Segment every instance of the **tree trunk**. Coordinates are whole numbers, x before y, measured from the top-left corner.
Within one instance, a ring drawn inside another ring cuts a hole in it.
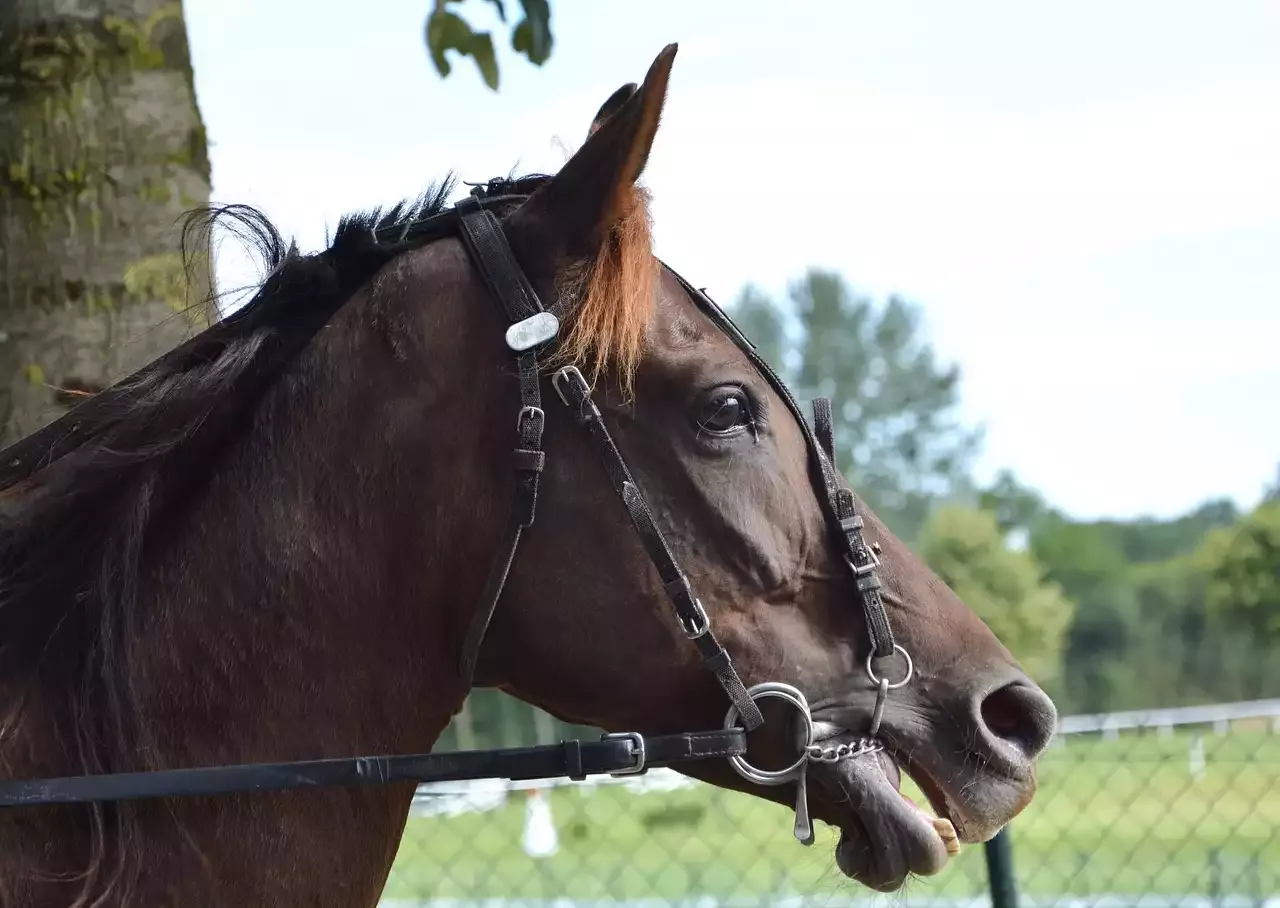
[[[199,320],[185,310],[199,300],[194,290],[209,287],[206,249],[196,249],[190,294],[179,251],[178,220],[185,211],[209,201],[210,173],[204,129],[196,102],[182,3],[169,0],[0,0],[0,444],[7,445],[47,423],[84,395],[128,374],[190,335]]]

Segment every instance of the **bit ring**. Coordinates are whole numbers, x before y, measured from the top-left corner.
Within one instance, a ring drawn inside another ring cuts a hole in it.
[[[751,765],[741,756],[732,756],[728,758],[731,765],[740,776],[761,785],[773,786],[784,784],[800,776],[809,758],[808,748],[813,744],[814,726],[807,700],[798,688],[781,682],[765,682],[752,687],[746,692],[752,701],[770,698],[780,699],[794,707],[800,715],[804,726],[804,741],[800,755],[792,765],[780,770],[764,770]],[[731,705],[725,717],[724,725],[725,729],[734,728],[740,713],[735,705]]]

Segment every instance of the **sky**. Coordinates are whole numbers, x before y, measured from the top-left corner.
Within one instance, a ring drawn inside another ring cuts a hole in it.
[[[702,0],[552,0],[555,51],[541,68],[516,55],[488,0],[466,0],[455,8],[479,27],[494,27],[503,81],[497,94],[485,87],[471,59],[459,59],[447,80],[435,74],[424,44],[424,24],[433,0],[383,0],[367,5],[329,0],[185,0],[198,100],[210,139],[214,200],[258,206],[305,249],[321,248],[342,214],[412,196],[451,170],[467,181],[558,168],[582,142],[596,109],[618,86],[639,81],[665,43],[680,43],[664,115],[643,180],[652,193],[657,253],[724,303],[751,282],[777,295],[812,265],[837,270],[861,293],[900,295],[922,307],[926,337],[942,360],[960,365],[960,416],[986,433],[975,473],[983,481],[1004,467],[1078,518],[1172,517],[1217,496],[1251,507],[1280,464],[1280,52],[1280,0],[1125,0],[917,2]],[[257,278],[246,259],[225,248],[218,279],[233,285]]]

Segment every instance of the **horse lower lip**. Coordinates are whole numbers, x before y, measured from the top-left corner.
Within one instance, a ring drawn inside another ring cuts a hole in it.
[[[823,768],[822,782],[839,800],[855,806],[856,822],[847,827],[841,825],[841,840],[837,849],[837,862],[845,873],[873,888],[888,891],[897,890],[909,874],[930,875],[939,872],[959,847],[951,823],[940,820],[914,803],[901,792],[902,771],[895,759],[883,751]]]

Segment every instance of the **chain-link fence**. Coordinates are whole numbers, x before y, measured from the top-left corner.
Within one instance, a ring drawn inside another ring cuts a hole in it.
[[[880,897],[845,879],[834,865],[835,832],[819,823],[815,845],[804,849],[791,836],[792,817],[788,809],[686,779],[665,769],[642,776],[533,787],[534,783],[448,783],[424,790],[417,799],[384,895],[384,905],[495,908],[522,906],[826,906],[865,904],[978,908],[992,903],[982,847],[968,847],[937,877],[911,881],[903,893]],[[1061,735],[1042,760],[1038,798],[1009,828],[1019,906],[1187,908],[1280,908],[1280,719]],[[480,691],[438,748],[503,746],[594,734],[591,730],[569,728],[502,695]],[[905,780],[903,791],[924,802]]]

